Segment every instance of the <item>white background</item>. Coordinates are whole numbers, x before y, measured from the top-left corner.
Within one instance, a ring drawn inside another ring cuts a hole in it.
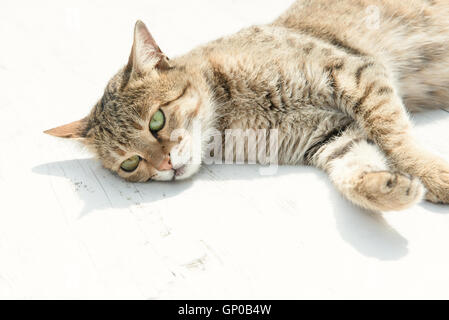
[[[257,166],[205,166],[193,180],[179,183],[128,184],[105,170],[76,144],[44,135],[43,130],[84,117],[100,96],[107,81],[127,60],[131,46],[133,24],[138,19],[145,21],[162,49],[171,57],[183,53],[200,44],[252,24],[269,22],[289,6],[291,0],[268,0],[116,1],[1,1],[0,10],[0,298],[234,298],[449,298],[449,207],[423,203],[405,212],[384,214],[367,212],[351,205],[336,192],[323,173],[311,168],[283,166],[276,176],[264,177],[259,175]],[[441,110],[415,116],[417,137],[430,149],[449,160],[449,115]]]

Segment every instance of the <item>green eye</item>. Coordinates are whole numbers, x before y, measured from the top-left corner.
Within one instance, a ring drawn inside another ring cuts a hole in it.
[[[122,163],[120,167],[125,171],[127,172],[131,172],[135,170],[137,167],[140,161],[140,157],[136,155],[136,156],[131,157],[123,162]]]
[[[165,118],[164,113],[160,110],[158,110],[153,116],[150,122],[149,128],[150,126],[150,131],[155,132],[159,131],[160,130],[164,127],[165,122]]]

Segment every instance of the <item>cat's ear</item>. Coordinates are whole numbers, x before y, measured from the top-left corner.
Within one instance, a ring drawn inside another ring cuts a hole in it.
[[[155,69],[160,69],[169,68],[168,59],[159,47],[143,22],[139,20],[135,23],[134,34],[134,40],[132,49],[127,67],[128,71],[140,75],[148,71]]]
[[[86,118],[83,118],[83,119],[66,124],[55,128],[44,131],[44,133],[58,137],[65,138],[85,138],[85,134],[87,130],[87,126],[88,122]]]

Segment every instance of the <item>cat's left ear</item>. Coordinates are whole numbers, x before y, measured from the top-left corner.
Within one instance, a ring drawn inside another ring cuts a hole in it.
[[[69,123],[55,128],[44,131],[44,133],[58,137],[65,138],[85,138],[87,129],[88,122],[86,118],[80,120]]]
[[[140,75],[155,69],[164,69],[169,68],[168,59],[159,47],[143,22],[139,20],[135,23],[134,34],[134,40],[131,53],[127,67],[128,71]]]

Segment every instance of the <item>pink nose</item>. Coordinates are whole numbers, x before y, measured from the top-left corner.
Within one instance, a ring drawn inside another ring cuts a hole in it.
[[[169,156],[167,156],[161,163],[158,168],[159,171],[164,171],[173,169],[172,168],[172,166],[171,161]]]

